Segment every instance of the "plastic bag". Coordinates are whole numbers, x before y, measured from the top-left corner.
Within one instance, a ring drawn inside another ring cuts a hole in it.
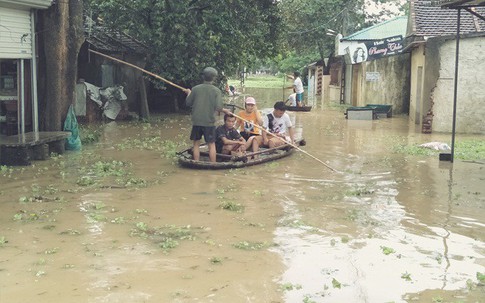
[[[69,108],[66,119],[64,123],[64,131],[72,132],[71,133],[71,134],[67,139],[66,137],[66,142],[65,146],[66,150],[81,150],[82,144],[81,145],[81,140],[79,134],[79,129],[76,117],[72,104]]]

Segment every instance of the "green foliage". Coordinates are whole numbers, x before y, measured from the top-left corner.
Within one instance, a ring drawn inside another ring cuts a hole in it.
[[[100,17],[106,26],[122,30],[142,41],[152,50],[149,69],[156,73],[163,74],[166,79],[176,79],[178,83],[192,86],[200,82],[200,71],[207,66],[213,66],[220,71],[224,71],[228,74],[234,72],[257,56],[261,58],[273,56],[277,53],[281,19],[278,2],[271,0],[237,0],[227,1],[221,0],[203,1],[181,0],[134,0],[130,1],[112,0],[88,0],[87,4],[93,18]]]
[[[455,157],[459,159],[466,160],[481,160],[485,159],[485,140],[473,139],[467,139],[469,140],[457,141],[455,147]]]
[[[244,83],[245,87],[258,88],[277,88],[281,89],[284,83],[284,79],[282,77],[266,76],[259,76],[255,77],[250,77],[246,78]],[[228,82],[230,83],[228,84],[237,86],[239,85],[239,81],[233,80]]]

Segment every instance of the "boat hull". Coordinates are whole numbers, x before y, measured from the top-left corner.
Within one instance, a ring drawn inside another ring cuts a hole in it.
[[[286,106],[286,109],[289,111],[300,111],[307,112],[311,111],[312,107],[313,106],[304,106],[300,107],[296,106]]]
[[[200,150],[200,160],[197,161],[192,159],[192,154],[190,149],[184,151],[179,153],[178,163],[183,167],[198,169],[208,169],[212,170],[223,169],[230,169],[239,168],[257,165],[280,159],[289,156],[294,152],[295,148],[289,145],[285,145],[272,149],[266,149],[262,148],[261,150],[255,153],[249,152],[242,156],[236,156],[217,154],[217,162],[209,162],[208,152],[205,150]]]

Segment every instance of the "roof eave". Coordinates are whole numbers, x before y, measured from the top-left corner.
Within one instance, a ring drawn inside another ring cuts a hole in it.
[[[45,9],[49,8],[52,4],[52,0],[0,0],[0,6],[3,5],[9,7],[29,8],[40,9]]]

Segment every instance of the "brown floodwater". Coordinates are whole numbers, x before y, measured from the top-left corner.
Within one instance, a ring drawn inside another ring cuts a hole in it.
[[[439,162],[438,154],[431,156],[413,155],[396,151],[397,146],[438,141],[450,143],[450,134],[422,134],[402,116],[370,121],[347,121],[341,109],[326,106],[307,113],[290,113],[298,132],[308,143],[303,149],[337,171],[333,171],[301,152],[275,162],[243,169],[220,171],[204,171],[181,168],[169,153],[189,146],[190,117],[181,115],[164,115],[149,123],[111,123],[98,126],[102,133],[99,144],[85,145],[81,152],[70,152],[46,161],[37,161],[30,167],[3,168],[0,173],[0,302],[90,302],[274,302],[485,302],[485,288],[477,278],[477,273],[485,274],[485,166],[483,161]],[[282,99],[281,90],[247,90],[257,98],[260,108],[271,106],[274,100]],[[231,101],[241,106],[243,96]]]

